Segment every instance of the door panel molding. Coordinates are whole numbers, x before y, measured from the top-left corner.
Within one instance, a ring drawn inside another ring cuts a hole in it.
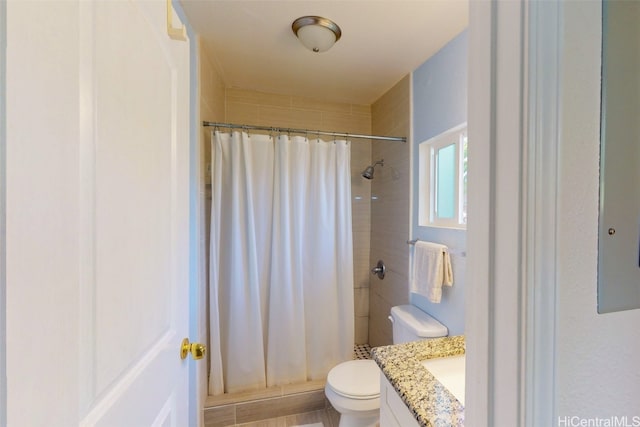
[[[102,393],[94,397],[94,402],[98,402],[95,406],[91,407],[80,423],[80,427],[99,425],[99,421],[107,414],[110,409],[122,399],[127,390],[141,380],[147,368],[155,362],[159,354],[164,353],[177,336],[175,331],[169,331],[157,341],[153,347],[149,348],[147,354],[138,360],[136,364],[129,369],[120,377],[115,381]],[[176,358],[178,353],[176,349]]]

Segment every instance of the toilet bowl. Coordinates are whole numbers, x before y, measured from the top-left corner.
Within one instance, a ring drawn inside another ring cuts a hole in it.
[[[380,395],[380,371],[374,360],[353,360],[337,364],[328,374],[325,389],[325,395],[335,410],[340,413],[340,420],[339,427],[376,427],[379,421]],[[390,319],[393,323],[393,340],[394,344],[410,341],[440,337],[448,335],[448,329],[438,321],[416,307],[411,305],[392,307]]]
[[[325,395],[335,410],[341,414],[339,427],[375,427],[379,417],[380,399],[379,369],[373,360],[353,360],[336,365],[328,374],[325,390]]]

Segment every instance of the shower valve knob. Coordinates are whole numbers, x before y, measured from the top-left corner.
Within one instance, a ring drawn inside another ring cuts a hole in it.
[[[187,355],[191,353],[193,359],[198,360],[204,358],[206,351],[206,345],[199,343],[190,343],[188,338],[184,338],[181,344],[181,350],[180,355],[182,360],[186,359]]]
[[[386,271],[386,266],[385,266],[383,261],[379,260],[374,268],[371,269],[371,273],[378,276],[379,279],[384,279]]]

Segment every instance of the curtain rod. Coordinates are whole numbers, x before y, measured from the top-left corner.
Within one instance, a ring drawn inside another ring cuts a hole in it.
[[[335,132],[330,132],[315,130],[284,128],[262,126],[244,125],[225,123],[219,123],[203,121],[203,126],[208,127],[215,127],[234,128],[252,130],[262,130],[280,133],[295,133],[319,135],[327,135],[336,137],[353,138],[371,139],[389,141],[406,142],[406,137],[379,136],[343,133]]]

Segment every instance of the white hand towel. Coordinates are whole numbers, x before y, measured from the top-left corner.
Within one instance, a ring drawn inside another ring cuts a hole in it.
[[[415,245],[413,264],[413,269],[410,287],[411,292],[425,296],[428,300],[434,303],[440,303],[442,294],[442,285],[452,286],[453,282],[453,275],[449,252],[447,246],[435,243],[421,241],[417,241]]]

